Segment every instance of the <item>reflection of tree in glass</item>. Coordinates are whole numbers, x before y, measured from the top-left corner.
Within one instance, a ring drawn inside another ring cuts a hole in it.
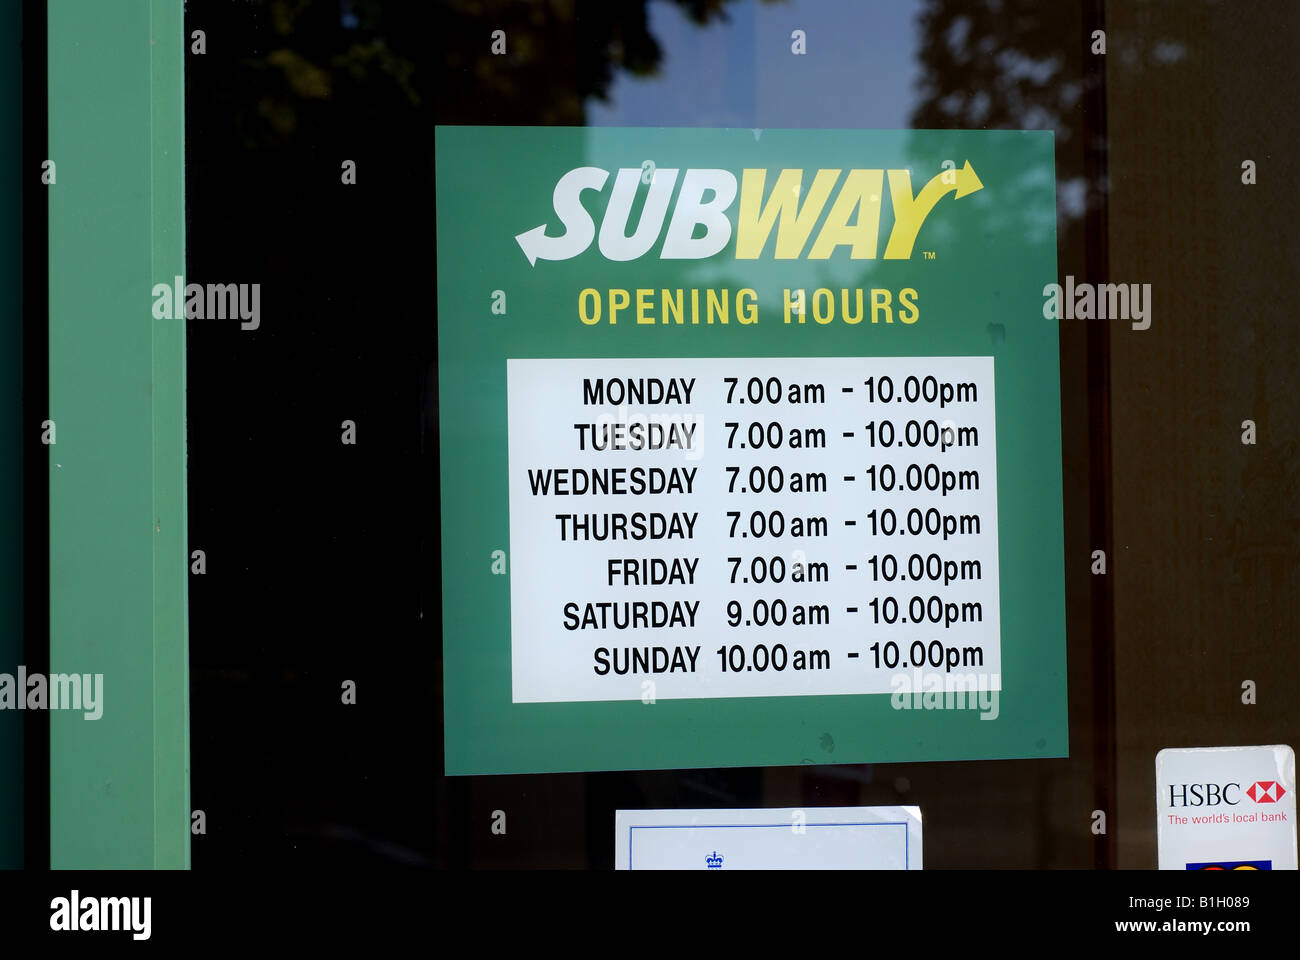
[[[921,78],[918,104],[911,121],[919,129],[1047,129],[1055,131],[1058,202],[1061,229],[1084,217],[1087,196],[1098,197],[1098,192],[1085,190],[1084,100],[1094,84],[1103,83],[1104,74],[1090,58],[1088,35],[1077,5],[1060,3],[1044,4],[1023,0],[925,0],[919,18]],[[1061,43],[1065,37],[1078,37],[1077,43]]]
[[[231,94],[228,103],[248,144],[283,142],[328,104],[364,96],[376,112],[406,112],[432,102],[437,123],[546,124],[582,125],[588,98],[604,99],[617,70],[645,76],[656,72],[664,54],[648,27],[647,0],[552,0],[524,3],[514,0],[452,0],[393,3],[380,0],[260,0],[251,4],[222,4],[203,9],[202,21],[192,12],[188,29],[204,29],[210,39],[208,54],[191,69],[210,69],[233,57],[237,68],[261,77],[254,110],[247,111],[248,98]],[[737,0],[663,0],[676,4],[690,21],[701,26],[726,17],[725,7]],[[504,53],[493,53],[496,30],[503,33]],[[240,43],[244,34],[253,34],[260,43]]]
[[[437,59],[449,72],[449,81],[438,88],[438,118],[441,123],[545,123],[582,124],[586,99],[604,99],[617,70],[639,75],[656,74],[664,54],[648,26],[648,0],[561,0],[527,5],[527,12],[509,0],[448,0],[444,5]],[[736,0],[665,0],[677,6],[692,23],[702,26],[726,18],[725,7]],[[507,32],[507,55],[493,56],[486,39],[495,28]],[[466,38],[484,37],[482,44],[466,43]]]

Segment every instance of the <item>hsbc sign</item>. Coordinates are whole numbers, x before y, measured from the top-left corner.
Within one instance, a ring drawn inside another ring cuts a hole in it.
[[[1238,782],[1221,783],[1169,784],[1169,807],[1211,807],[1220,805],[1235,806],[1241,802],[1242,788]],[[1287,791],[1277,781],[1255,781],[1244,791],[1244,795],[1255,803],[1276,803]]]
[[[1158,859],[1161,869],[1187,870],[1222,867],[1226,864],[1267,864],[1272,871],[1298,868],[1295,752],[1288,745],[1242,747],[1170,748],[1157,753],[1155,774]]]

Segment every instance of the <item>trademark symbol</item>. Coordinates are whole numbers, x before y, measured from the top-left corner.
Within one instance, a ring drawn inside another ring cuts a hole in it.
[[[924,259],[929,260],[936,260],[936,255],[935,251],[923,251],[923,255]]]

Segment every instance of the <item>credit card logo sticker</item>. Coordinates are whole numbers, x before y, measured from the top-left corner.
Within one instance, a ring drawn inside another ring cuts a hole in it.
[[[1192,863],[1186,865],[1186,870],[1200,870],[1215,871],[1238,870],[1272,870],[1272,860],[1255,860],[1253,861],[1227,861]]]

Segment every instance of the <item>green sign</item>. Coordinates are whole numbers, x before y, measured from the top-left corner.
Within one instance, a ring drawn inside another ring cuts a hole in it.
[[[436,138],[444,679],[446,773],[469,774],[1066,756],[1067,742],[1058,340],[1055,324],[1043,318],[1043,288],[1056,280],[1053,135],[1043,132],[874,131],[440,127]]]

